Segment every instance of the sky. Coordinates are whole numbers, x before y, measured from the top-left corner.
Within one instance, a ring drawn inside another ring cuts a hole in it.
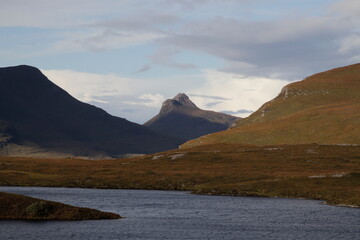
[[[111,114],[142,124],[158,113],[163,101],[180,93],[186,93],[197,106],[203,109],[224,112],[245,118],[280,92],[282,87],[294,81],[298,81],[312,74],[333,68],[360,62],[360,0],[169,0],[0,0],[0,67],[12,66],[25,64],[37,67],[52,81],[78,99],[102,108]]]

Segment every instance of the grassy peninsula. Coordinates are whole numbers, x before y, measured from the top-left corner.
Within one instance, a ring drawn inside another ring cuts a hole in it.
[[[314,199],[324,200],[327,204],[353,206],[360,206],[360,145],[320,145],[314,144],[296,145],[255,146],[236,144],[215,144],[175,150],[127,159],[105,160],[94,161],[74,159],[40,159],[5,157],[0,157],[0,185],[7,186],[38,186],[61,187],[131,189],[186,190],[199,194],[278,197]]]
[[[86,220],[109,219],[116,219],[121,218],[118,214],[103,212],[93,209],[76,207],[56,202],[43,200],[26,196],[15,194],[0,192],[0,219],[12,219],[35,220]]]

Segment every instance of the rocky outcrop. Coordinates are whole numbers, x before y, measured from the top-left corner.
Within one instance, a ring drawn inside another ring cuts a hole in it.
[[[162,105],[160,113],[143,125],[145,125],[156,131],[164,134],[181,138],[185,140],[189,140],[203,135],[228,129],[233,123],[240,118],[233,116],[227,114],[203,110],[199,108],[191,101],[187,95],[183,93],[180,93],[173,98],[166,100]]]

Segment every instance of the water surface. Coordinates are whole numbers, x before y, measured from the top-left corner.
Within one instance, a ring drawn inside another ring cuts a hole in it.
[[[273,198],[239,197],[210,196],[192,195],[186,192],[131,190],[80,189],[62,188],[10,187],[0,187],[0,191],[16,193],[49,200],[57,201],[77,206],[88,207],[120,214],[125,219],[113,220],[81,221],[35,221],[4,220],[0,221],[0,239],[114,239],[360,239],[360,210],[348,208],[323,205],[320,201]]]

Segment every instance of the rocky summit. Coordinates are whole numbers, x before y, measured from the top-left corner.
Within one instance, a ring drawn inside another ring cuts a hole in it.
[[[164,134],[181,138],[185,140],[189,140],[207,134],[225,130],[235,123],[239,118],[227,114],[203,110],[199,108],[191,101],[187,95],[183,93],[179,93],[173,99],[168,99],[163,103],[159,114],[144,124],[145,125],[156,131]]]

